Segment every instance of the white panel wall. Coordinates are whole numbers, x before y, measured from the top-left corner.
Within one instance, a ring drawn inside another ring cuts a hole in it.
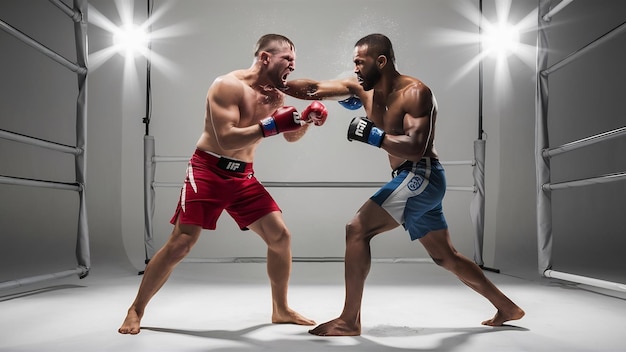
[[[437,146],[443,160],[472,159],[472,141],[477,137],[478,68],[465,69],[477,53],[477,45],[450,45],[454,33],[476,33],[475,13],[467,14],[467,8],[477,9],[478,1],[442,0],[396,0],[384,2],[364,0],[172,1],[156,0],[154,31],[178,34],[154,42],[152,135],[156,138],[157,154],[190,156],[202,127],[206,91],[214,77],[252,64],[252,45],[261,34],[272,32],[285,34],[296,42],[298,58],[294,77],[331,78],[351,72],[351,47],[361,36],[374,32],[386,33],[394,43],[400,71],[420,78],[436,92],[440,106]],[[142,139],[144,133],[145,61],[137,57],[134,62],[135,71],[124,69],[124,59],[117,55],[90,72],[89,101],[87,192],[94,270],[104,264],[126,265],[128,257],[134,268],[143,268]],[[511,57],[509,88],[496,85],[495,60],[485,60],[484,128],[487,134],[485,262],[506,272],[536,276],[534,145],[534,66]],[[0,185],[0,266],[1,280],[72,267],[77,200],[72,195]],[[0,31],[0,90],[0,128],[71,143],[74,137],[73,117],[76,88],[74,75]],[[356,114],[329,101],[330,118],[325,126],[313,130],[300,142],[290,145],[277,136],[262,142],[255,167],[261,181],[384,181],[390,176],[384,153],[368,146],[345,141],[346,123]],[[554,109],[564,109],[565,128],[552,137],[555,144],[578,137],[591,125],[591,133],[624,123],[624,106],[621,97],[624,69],[614,62],[623,62],[623,38],[614,46],[586,59],[553,81]],[[599,192],[572,199],[555,196],[557,227],[569,236],[556,239],[559,262],[578,267],[590,244],[596,245],[586,269],[603,274],[620,265],[618,248],[623,248],[623,184],[606,193]],[[374,189],[271,189],[293,234],[294,256],[342,256],[344,225]],[[46,0],[8,0],[0,2],[0,17],[72,58],[74,48],[71,22]],[[555,59],[591,39],[623,15],[625,3],[617,0],[576,1],[555,22],[562,31],[553,33]],[[71,158],[0,140],[0,175],[70,180],[74,177]],[[227,216],[222,217],[215,232],[206,232],[191,255],[195,257],[262,256],[266,252],[262,241],[250,232],[240,232]],[[472,256],[473,237],[467,208],[472,194],[449,192],[444,204],[455,245],[466,255]],[[623,144],[611,144],[607,149],[577,156],[568,166],[555,165],[557,177],[584,175],[591,160],[604,173],[622,161]],[[373,240],[375,257],[425,257],[418,243],[411,244],[401,229]],[[171,231],[169,220],[177,200],[177,189],[158,189],[154,233],[159,247]],[[100,14],[120,25],[116,1],[94,0],[90,17]],[[94,53],[112,44],[110,34],[97,26],[89,26],[90,52]],[[184,166],[160,164],[156,175],[159,181],[183,182]],[[449,185],[471,185],[471,169],[462,167],[447,167]],[[513,1],[510,15],[516,23],[536,8],[536,0]],[[140,23],[145,19],[145,2],[136,0],[133,13]],[[484,1],[486,17],[496,19],[495,1]],[[535,33],[532,29],[521,37],[526,44],[535,45]],[[585,91],[600,91],[600,86],[611,94],[597,93],[585,103]],[[289,99],[289,103],[303,109],[307,103]],[[595,77],[588,67],[602,68]],[[598,114],[610,121],[601,123]]]

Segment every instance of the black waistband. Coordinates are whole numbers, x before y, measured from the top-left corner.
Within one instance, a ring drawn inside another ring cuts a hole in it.
[[[221,156],[218,161],[216,165],[220,168],[227,171],[238,172],[242,173],[246,171],[246,169],[247,163],[239,160],[227,158],[228,157]]]
[[[243,173],[247,173],[252,172],[252,163],[248,163],[237,159],[233,159],[210,152],[203,151],[197,148],[196,154],[204,159],[208,160],[215,165],[221,169],[231,172]]]
[[[398,174],[400,172],[404,170],[414,171],[414,169],[416,169],[418,164],[422,162],[427,162],[427,159],[430,159],[431,165],[434,163],[438,163],[440,161],[436,158],[426,157],[424,157],[417,162],[406,160],[392,171],[391,176],[392,174],[392,178],[395,178]]]

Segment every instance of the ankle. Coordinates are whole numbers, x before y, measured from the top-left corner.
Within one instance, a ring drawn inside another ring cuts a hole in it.
[[[143,309],[140,309],[135,306],[131,306],[128,310],[129,315],[130,314],[134,314],[138,316],[140,318],[142,317],[144,313]]]

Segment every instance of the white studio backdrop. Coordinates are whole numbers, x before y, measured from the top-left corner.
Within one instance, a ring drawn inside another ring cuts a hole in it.
[[[452,43],[461,33],[476,33],[477,0],[396,0],[385,2],[348,0],[311,2],[298,0],[172,1],[156,0],[153,31],[169,31],[177,36],[155,40],[152,73],[153,103],[151,134],[155,136],[157,155],[191,156],[202,126],[206,91],[214,78],[229,71],[251,66],[253,44],[263,33],[281,32],[295,41],[298,52],[297,68],[291,77],[334,78],[352,71],[351,56],[354,41],[372,32],[386,33],[394,42],[399,71],[420,78],[435,91],[440,105],[436,146],[443,160],[471,160],[472,144],[477,135],[478,69],[469,64],[478,52],[477,44]],[[125,59],[119,54],[100,64],[90,55],[87,181],[88,214],[94,273],[104,264],[112,264],[143,269],[143,145],[145,106],[145,59],[138,57],[131,61],[133,69],[125,70]],[[487,135],[486,170],[485,263],[509,273],[537,276],[535,163],[534,158],[534,67],[511,57],[509,86],[504,89],[496,84],[495,60],[485,60],[484,128]],[[10,279],[73,266],[77,199],[51,190],[40,192],[0,185],[3,244],[0,248],[1,279]],[[75,77],[0,31],[2,91],[0,109],[1,128],[68,142],[74,140]],[[328,101],[330,116],[325,126],[311,130],[303,140],[291,146],[278,136],[264,141],[259,149],[255,168],[260,181],[386,181],[390,175],[384,152],[345,140],[347,121],[356,114]],[[344,225],[374,189],[305,189],[271,188],[271,192],[285,210],[285,218],[293,234],[294,256],[343,256]],[[580,258],[592,255],[594,259],[584,264],[586,271],[607,272],[606,262],[619,262],[624,235],[617,209],[623,209],[622,188],[608,194],[564,196],[557,195],[555,220],[569,235],[558,240],[568,245],[555,250],[559,261],[581,266]],[[47,0],[7,0],[0,2],[1,18],[70,58],[74,55],[72,28]],[[561,57],[603,31],[604,19],[619,20],[626,3],[615,0],[576,0],[563,14],[552,34],[553,58]],[[0,174],[71,181],[74,172],[70,156],[53,157],[48,153],[0,139]],[[579,62],[584,73],[592,66],[605,80],[591,81],[612,93],[593,101],[612,122],[594,127],[600,129],[624,122],[624,105],[619,96],[624,71],[606,61],[620,58],[619,43]],[[191,255],[197,257],[263,256],[266,248],[256,235],[240,232],[226,214],[219,222],[217,232],[206,232]],[[473,251],[473,236],[469,213],[470,192],[448,192],[444,205],[455,247],[470,257]],[[569,101],[584,101],[580,95],[575,71],[553,81],[562,97],[553,98],[571,119],[553,143],[575,139],[582,121],[592,121]],[[375,257],[425,257],[418,243],[411,244],[402,229],[373,240]],[[179,195],[177,189],[158,189],[154,239],[160,246],[171,232],[169,221]],[[121,22],[118,4],[134,4],[133,14],[138,24],[145,20],[145,1],[90,0],[90,19],[99,13],[118,26]],[[91,54],[112,45],[111,33],[90,23],[89,46]],[[608,149],[577,158],[603,160],[601,172],[614,170],[603,163],[619,163],[622,144],[612,144]],[[159,164],[157,180],[182,183],[185,165]],[[537,0],[511,1],[510,20],[516,23],[537,8]],[[449,185],[471,185],[471,168],[447,167]],[[485,17],[495,20],[498,1],[484,1]],[[582,172],[574,156],[571,165],[554,171],[563,175]],[[536,33],[531,28],[521,40],[532,47],[535,43]],[[564,212],[583,204],[583,214]],[[593,241],[599,233],[608,233],[608,239]],[[288,100],[301,110],[306,102]],[[592,251],[581,254],[579,249],[592,247]]]
[[[473,160],[472,144],[477,135],[477,67],[465,73],[461,68],[477,54],[477,44],[449,45],[447,35],[450,28],[477,34],[477,26],[464,16],[458,2],[396,1],[392,7],[373,1],[321,1],[314,3],[302,1],[235,1],[231,2],[197,1],[164,2],[156,1],[154,13],[158,13],[161,6],[168,8],[153,26],[155,32],[165,28],[177,28],[181,31],[178,37],[157,39],[152,44],[155,59],[152,64],[153,113],[149,133],[155,137],[156,154],[164,156],[190,156],[203,127],[205,97],[209,85],[219,75],[252,65],[254,43],[264,33],[280,33],[295,41],[297,52],[296,70],[290,78],[329,79],[353,74],[352,51],[355,42],[362,36],[376,32],[387,34],[394,42],[398,67],[401,72],[419,77],[434,90],[440,105],[436,144],[443,160]],[[291,145],[280,136],[263,141],[258,150],[255,162],[256,177],[263,182],[325,181],[383,182],[389,180],[390,172],[385,152],[346,141],[346,128],[351,118],[364,112],[346,110],[334,101],[326,101],[330,117],[324,126],[310,130],[302,140]],[[292,234],[293,254],[299,257],[343,256],[345,224],[362,204],[377,189],[269,188],[281,207]],[[132,224],[124,222],[124,242],[134,263],[142,261],[141,170],[142,127],[137,119],[125,119],[124,150],[136,152],[124,154],[124,199],[124,213],[134,214]],[[255,234],[240,231],[225,212],[216,231],[207,231],[189,256],[202,258],[253,256],[265,256],[265,244]],[[445,209],[457,248],[471,257],[473,253],[473,235],[469,213],[472,192],[448,192]],[[374,241],[373,254],[382,257],[427,257],[418,243],[411,244],[407,235],[400,228]],[[169,221],[178,199],[179,189],[157,188],[154,223],[155,246],[163,244],[172,229]],[[185,163],[158,163],[155,180],[163,182],[183,182]],[[472,186],[472,169],[468,166],[448,167],[449,185]],[[309,103],[289,98],[286,103],[301,110]]]

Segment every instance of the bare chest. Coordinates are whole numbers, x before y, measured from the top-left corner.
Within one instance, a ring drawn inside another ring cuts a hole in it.
[[[403,123],[404,116],[405,114],[399,102],[392,100],[373,99],[371,105],[366,108],[368,117],[373,121],[376,126],[384,130],[386,133],[394,135],[404,134]]]
[[[240,109],[240,125],[249,126],[258,123],[260,120],[269,116],[278,108],[283,105],[284,99],[283,95],[279,92],[275,90],[271,91],[259,91],[252,89],[246,90],[246,94]]]

